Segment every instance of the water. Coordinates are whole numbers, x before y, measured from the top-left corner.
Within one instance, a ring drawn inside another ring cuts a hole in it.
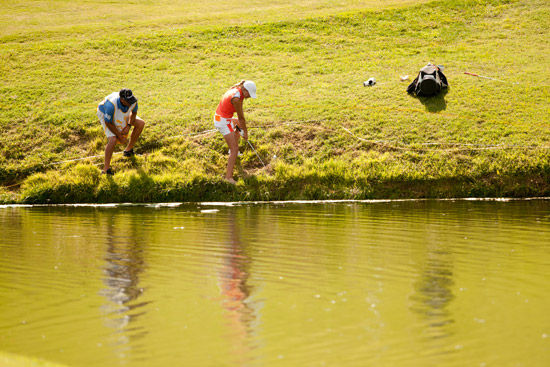
[[[0,350],[75,366],[422,366],[550,366],[550,200],[525,201],[442,201],[312,204],[267,204],[224,206],[211,205],[87,207],[0,207]]]

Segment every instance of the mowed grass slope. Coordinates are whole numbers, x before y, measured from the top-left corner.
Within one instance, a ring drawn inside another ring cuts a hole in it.
[[[46,33],[49,38],[54,34],[66,35],[67,33],[89,35],[97,31],[123,33],[135,30],[155,32],[167,28],[182,28],[199,26],[251,24],[298,19],[306,17],[329,15],[344,11],[395,7],[430,1],[428,0],[345,0],[341,1],[321,0],[294,1],[290,0],[243,0],[236,2],[232,0],[147,0],[131,1],[109,0],[77,0],[73,1],[63,0],[0,0],[1,11],[0,16],[0,33],[4,37],[37,36]]]
[[[7,31],[1,42],[0,131],[0,200],[23,202],[75,202],[292,199],[493,196],[537,196],[550,194],[550,125],[549,120],[550,4],[543,0],[512,0],[504,1],[446,0],[379,10],[365,9],[319,16],[331,10],[324,2],[303,17],[265,12],[268,22],[252,18],[247,21],[204,17],[197,23],[177,25],[177,14],[171,13],[171,22],[143,17],[133,26],[121,30],[121,23],[82,22],[78,27],[41,32]],[[60,161],[102,154],[106,140],[95,115],[95,108],[104,96],[123,87],[132,88],[140,101],[139,115],[148,123],[136,150],[143,155],[131,160],[115,155],[113,164],[119,171],[112,179],[99,175],[102,157],[56,165]],[[244,154],[235,173],[240,182],[235,188],[221,181],[227,160],[227,149],[220,134],[189,135],[212,129],[212,115],[222,94],[231,84],[245,78],[257,81],[259,99],[244,102],[252,141],[268,167],[264,169],[252,151],[242,144]],[[450,91],[435,98],[414,98],[405,93],[406,86],[429,60],[444,65]],[[493,77],[501,82],[464,75],[465,70]],[[372,76],[378,80],[376,87],[364,88],[361,83]],[[409,74],[410,81],[400,83],[399,76]]]

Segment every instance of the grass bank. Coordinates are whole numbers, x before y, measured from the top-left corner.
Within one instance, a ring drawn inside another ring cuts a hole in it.
[[[95,12],[78,1],[79,24],[50,25],[42,12],[34,15],[34,24],[41,24],[41,33],[31,26],[25,31],[0,20],[6,31],[0,39],[0,76],[4,81],[0,89],[0,201],[31,203],[323,199],[339,199],[495,196],[550,196],[550,85],[550,47],[547,41],[550,28],[550,5],[545,0],[447,0],[417,3],[393,1],[386,9],[374,9],[368,4],[349,0],[332,7],[329,2],[316,1],[317,7],[297,9],[283,1],[272,3],[286,10],[282,13],[247,2],[248,7],[224,10],[188,23],[189,9],[175,7],[169,19],[149,16],[145,9],[133,24],[108,19],[93,21]],[[115,154],[113,164],[118,172],[114,177],[101,177],[99,169],[106,140],[95,116],[95,106],[106,95],[124,86],[132,88],[140,101],[139,115],[148,123],[136,151],[142,155],[130,160]],[[220,134],[199,133],[213,128],[211,118],[220,97],[229,85],[244,78],[257,81],[259,98],[245,102],[251,140],[268,166],[264,169],[252,151],[242,144],[243,156],[237,169],[238,186],[232,187],[221,181],[228,155]],[[399,76],[407,74],[412,78],[427,61],[443,64],[450,84],[448,92],[431,99],[408,97]],[[465,70],[503,80],[496,81],[466,76]],[[366,88],[361,83],[372,76],[378,80],[376,87]],[[56,162],[97,155],[101,157],[60,164]],[[243,12],[263,15],[242,19]]]

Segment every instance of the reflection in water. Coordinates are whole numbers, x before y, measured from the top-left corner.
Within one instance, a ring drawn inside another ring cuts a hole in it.
[[[53,361],[69,366],[103,367],[228,366],[347,366],[451,367],[464,366],[547,366],[550,359],[550,281],[550,200],[535,202],[501,203],[469,202],[407,202],[347,205],[248,205],[224,207],[205,215],[195,206],[176,208],[18,208],[0,214],[3,236],[0,242],[0,355],[5,352]]]
[[[239,225],[237,216],[235,211],[231,211],[228,219],[229,233],[230,237],[226,243],[227,252],[224,261],[220,278],[220,285],[222,296],[222,305],[226,312],[226,316],[228,320],[228,325],[231,330],[232,343],[237,363],[241,366],[250,362],[250,341],[256,316],[249,299],[252,289],[247,283],[249,276],[249,270],[251,259],[245,251],[245,245],[241,242]]]
[[[134,302],[142,295],[144,289],[139,287],[139,275],[143,272],[145,265],[143,254],[143,247],[135,227],[122,228],[114,223],[114,216],[109,216],[109,220],[105,224],[107,231],[104,276],[103,281],[107,288],[103,289],[101,293],[110,302],[102,307],[106,315],[105,324],[114,330],[111,342],[118,357],[122,363],[129,359],[129,353],[135,350],[136,346],[135,340],[144,336],[148,333],[143,327],[129,326],[146,312],[143,309],[136,311],[150,302],[144,302],[138,303]]]
[[[414,302],[412,310],[421,315],[425,322],[424,333],[427,338],[432,339],[445,339],[453,334],[451,326],[454,322],[452,315],[447,308],[454,297],[451,289],[454,283],[453,278],[451,254],[445,249],[443,244],[428,244],[428,249],[425,264],[418,279],[415,284],[415,293],[411,298]]]

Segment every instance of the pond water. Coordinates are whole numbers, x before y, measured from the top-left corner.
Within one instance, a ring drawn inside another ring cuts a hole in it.
[[[0,207],[0,351],[45,359],[71,366],[371,366],[525,366],[550,366],[550,200],[518,201],[427,201],[248,204],[224,205],[204,204],[196,205]]]

